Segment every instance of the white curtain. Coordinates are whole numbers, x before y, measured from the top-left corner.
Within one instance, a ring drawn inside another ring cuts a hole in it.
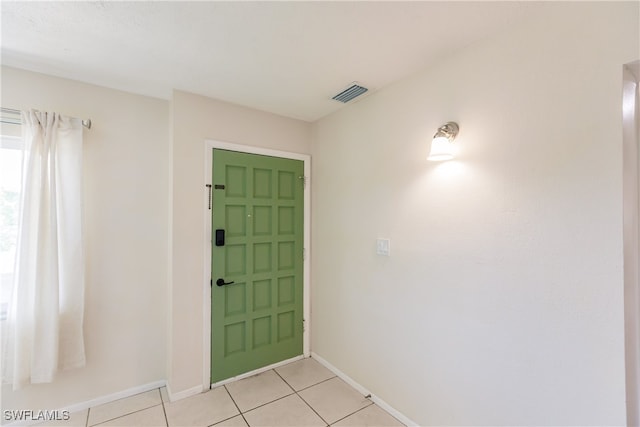
[[[83,333],[84,291],[84,264],[82,222],[82,125],[80,120],[53,113],[31,111],[22,113],[24,150],[23,184],[13,297],[6,321],[3,354],[3,376],[16,390],[27,384],[52,382],[57,371],[84,366],[85,362]]]

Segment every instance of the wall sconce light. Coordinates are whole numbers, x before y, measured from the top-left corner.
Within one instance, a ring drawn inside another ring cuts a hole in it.
[[[451,160],[454,156],[454,149],[453,142],[459,131],[459,127],[457,123],[453,122],[448,122],[440,127],[439,127],[433,138],[429,155],[427,160],[435,161]]]

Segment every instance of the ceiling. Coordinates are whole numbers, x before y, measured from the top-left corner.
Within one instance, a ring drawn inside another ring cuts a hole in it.
[[[1,64],[169,100],[174,88],[306,121],[314,121],[344,106],[330,98],[356,81],[370,89],[370,93],[420,70],[449,53],[521,23],[541,10],[544,2],[364,2],[360,1],[232,2],[207,1],[73,2],[15,2],[2,0],[1,5]]]

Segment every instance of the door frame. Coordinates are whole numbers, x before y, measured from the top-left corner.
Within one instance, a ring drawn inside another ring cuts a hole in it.
[[[303,357],[310,357],[310,341],[311,319],[310,293],[311,225],[311,187],[310,183],[311,171],[311,156],[309,155],[215,140],[207,139],[204,142],[204,190],[203,204],[205,215],[205,232],[203,236],[204,265],[203,286],[203,389],[209,389],[212,385],[210,381],[211,367],[211,259],[212,252],[211,243],[212,230],[211,213],[209,208],[210,198],[209,188],[212,184],[212,155],[213,149],[222,149],[250,154],[255,154],[297,160],[303,161],[304,167],[305,187],[303,199],[304,206],[303,211],[304,220],[303,243],[304,250],[303,265]],[[251,375],[273,368],[272,365],[219,382],[216,385]]]
[[[627,413],[627,425],[638,425],[640,421],[640,347],[640,264],[639,260],[640,248],[640,209],[639,205],[640,195],[640,92],[638,88],[640,84],[640,60],[624,65],[623,70],[622,112],[623,150],[623,239],[625,338],[625,370]]]

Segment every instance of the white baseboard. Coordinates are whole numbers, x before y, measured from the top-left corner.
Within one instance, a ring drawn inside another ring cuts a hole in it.
[[[211,384],[211,388],[213,388],[242,379],[250,377],[287,364],[303,359],[306,356],[300,355],[295,357],[279,362],[236,376]]]
[[[111,394],[68,406],[60,410],[67,410],[70,412],[77,412],[85,409],[128,397],[162,387],[166,385],[166,381],[163,380],[158,381],[135,387]]]
[[[167,392],[170,402],[172,402],[186,398],[203,392],[204,390],[202,385],[198,385],[182,391],[174,393],[171,390],[169,383],[167,383]]]
[[[418,427],[419,425],[407,417],[380,398],[372,393],[329,362],[314,352],[311,352],[311,357],[327,368],[352,387],[365,396],[370,395],[370,400],[376,404],[405,425],[409,427]]]
[[[79,412],[86,409],[132,396],[165,386],[167,382],[164,380],[160,380],[114,393],[67,406],[52,412],[62,413],[64,411],[71,413]],[[33,421],[27,420],[22,421],[17,421],[6,425],[6,427],[26,426],[33,425]]]

